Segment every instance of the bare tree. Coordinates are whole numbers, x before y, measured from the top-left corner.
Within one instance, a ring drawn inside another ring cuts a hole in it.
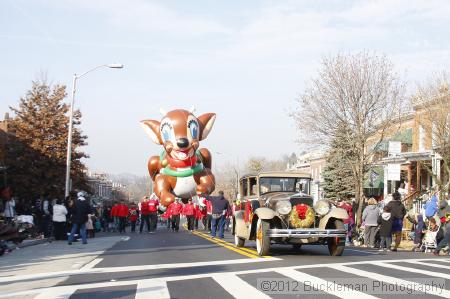
[[[450,74],[446,71],[432,75],[425,83],[418,85],[418,90],[412,101],[419,116],[420,124],[428,135],[435,156],[438,160],[442,160],[443,171],[441,176],[440,165],[435,165],[434,169],[428,169],[430,173],[441,190],[449,190],[450,160],[450,95],[449,82]]]
[[[228,163],[221,167],[215,170],[216,184],[215,191],[224,191],[226,198],[231,199],[235,199],[239,191],[239,170],[233,165]]]
[[[276,171],[285,170],[288,164],[288,161],[285,154],[282,158],[278,159],[268,159],[264,157],[250,157],[246,163],[246,171],[252,173],[257,173],[263,171]]]
[[[348,128],[347,139],[350,146],[356,154],[354,159],[350,161],[356,188],[356,198],[358,205],[357,220],[359,224],[363,201],[363,186],[364,176],[373,151],[384,138],[387,131],[392,129],[392,124],[400,115],[400,109],[404,101],[404,86],[393,69],[392,63],[384,56],[380,56],[366,52],[346,55],[342,54],[323,58],[317,77],[312,80],[310,86],[299,98],[297,107],[291,114],[298,126],[305,142],[320,144],[328,144],[339,134],[339,125],[344,125]]]

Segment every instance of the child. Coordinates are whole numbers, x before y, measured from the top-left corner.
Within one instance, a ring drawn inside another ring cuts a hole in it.
[[[430,218],[429,221],[428,229],[425,234],[424,239],[423,237],[422,247],[421,249],[426,252],[431,249],[435,250],[439,242],[443,237],[443,231],[438,224],[435,219],[436,218]]]
[[[129,211],[129,219],[131,223],[131,232],[134,233],[135,233],[136,225],[137,220],[139,216],[139,211],[135,204],[132,204],[132,205]]]
[[[408,213],[407,218],[413,225],[413,236],[414,246],[411,251],[416,251],[420,250],[422,243],[423,236],[425,232],[425,227],[424,216],[421,214],[417,214],[413,212],[409,212],[411,213]]]
[[[391,209],[389,206],[384,206],[382,214],[379,216],[378,221],[379,225],[380,223],[380,230],[379,230],[381,242],[380,240],[380,247],[379,251],[384,251],[389,250],[390,252],[390,246],[392,242],[392,228],[393,218],[391,214]]]
[[[88,237],[90,238],[94,238],[95,236],[94,226],[95,216],[91,214],[89,214],[88,217],[88,221],[86,223],[86,229],[88,233]]]

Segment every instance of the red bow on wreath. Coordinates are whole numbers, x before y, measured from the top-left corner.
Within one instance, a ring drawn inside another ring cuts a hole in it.
[[[308,205],[302,204],[298,204],[300,205],[296,205],[296,208],[295,206],[299,219],[304,220],[306,217],[306,213],[308,209]]]

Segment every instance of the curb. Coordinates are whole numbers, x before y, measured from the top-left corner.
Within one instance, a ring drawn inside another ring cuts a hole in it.
[[[25,240],[21,243],[17,245],[15,245],[14,249],[19,249],[28,247],[37,245],[42,244],[53,241],[55,239],[52,237],[49,238],[40,239],[30,240],[26,242],[23,242],[27,240]]]

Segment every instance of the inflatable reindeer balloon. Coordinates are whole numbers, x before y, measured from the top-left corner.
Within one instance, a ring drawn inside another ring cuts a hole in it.
[[[214,191],[215,179],[211,172],[211,154],[207,149],[203,148],[199,149],[199,143],[207,137],[213,126],[216,116],[214,113],[207,113],[197,117],[193,113],[193,109],[190,111],[179,109],[168,112],[160,111],[164,115],[161,121],[151,120],[144,120],[141,123],[145,130],[154,142],[163,146],[164,149],[159,156],[155,156],[151,157],[148,163],[148,167],[149,173],[153,181],[153,188],[155,193],[160,199],[162,205],[167,206],[174,202],[176,198],[186,200],[198,194],[208,194]]]

